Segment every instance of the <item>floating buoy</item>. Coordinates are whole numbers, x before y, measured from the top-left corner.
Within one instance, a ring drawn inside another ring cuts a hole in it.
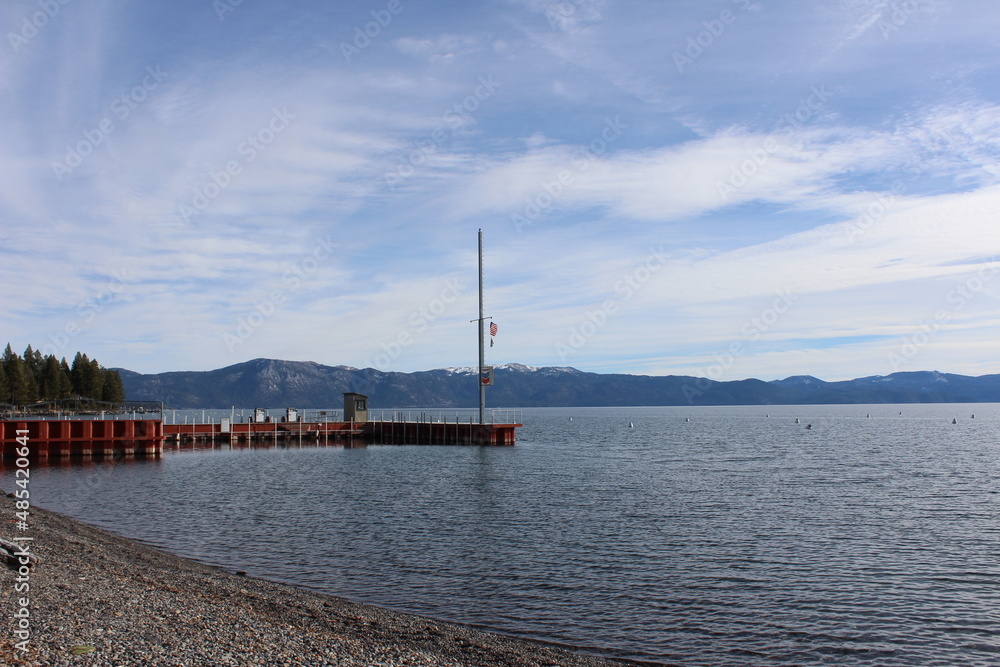
[[[634,424],[631,422],[629,422],[629,428],[634,428]]]
[[[807,424],[805,428],[807,429],[805,430],[810,430],[812,429],[812,425],[811,424]]]
[[[953,418],[952,424],[957,424],[957,420]]]
[[[573,421],[573,417],[569,417],[569,421]]]
[[[871,416],[869,412],[867,415],[866,413],[866,418],[871,418]]]
[[[799,424],[800,422],[799,418],[796,418],[795,421],[796,424]]]
[[[685,418],[685,422],[690,422],[690,419],[689,418]]]

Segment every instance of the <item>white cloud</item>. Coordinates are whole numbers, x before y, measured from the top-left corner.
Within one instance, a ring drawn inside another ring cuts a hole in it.
[[[17,56],[0,62],[5,99],[0,118],[9,138],[0,148],[0,251],[5,325],[15,347],[44,343],[73,321],[81,327],[70,343],[108,362],[141,370],[205,368],[260,355],[363,365],[413,326],[408,319],[447,276],[475,277],[475,228],[487,229],[488,304],[504,325],[503,352],[512,361],[640,372],[674,372],[706,364],[783,290],[792,289],[797,305],[726,373],[868,373],[894,343],[1000,250],[996,229],[1000,109],[990,77],[997,56],[974,40],[997,26],[983,4],[974,27],[952,3],[933,3],[889,39],[876,33],[892,6],[874,2],[755,8],[715,38],[689,70],[679,74],[670,54],[718,13],[700,4],[528,0],[445,10],[431,6],[399,17],[347,64],[331,44],[350,32],[340,16],[300,2],[278,9],[245,4],[223,23],[209,9],[178,6],[168,23],[150,6],[125,13],[112,4],[72,4]],[[467,293],[391,361],[400,371],[469,363],[475,302]],[[995,291],[992,284],[955,317],[923,358],[952,370],[993,363],[984,349]],[[326,239],[336,248],[243,343],[228,351],[222,339]],[[559,359],[555,345],[610,299],[620,307],[571,359]],[[106,117],[115,126],[61,182],[51,167]],[[166,77],[123,119],[111,105],[143,81],[147,67],[161,67]],[[82,322],[88,303],[121,271],[132,277],[121,294],[90,321]],[[670,259],[626,299],[618,287],[655,250]],[[448,117],[490,75],[503,85],[458,116]],[[799,123],[782,123],[819,87],[825,97]],[[279,132],[269,126],[277,109],[290,116]],[[12,23],[29,4],[4,10]],[[184,217],[199,193],[204,209]],[[253,136],[266,144],[251,151],[244,144]]]

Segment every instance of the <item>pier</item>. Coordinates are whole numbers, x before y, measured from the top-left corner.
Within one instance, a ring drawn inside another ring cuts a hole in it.
[[[81,458],[123,456],[157,456],[161,453],[164,436],[164,428],[161,420],[147,419],[64,418],[60,419],[16,419],[0,420],[0,442],[3,458],[15,458],[22,443],[26,444],[31,458],[46,458],[76,457]]]
[[[428,411],[392,411],[376,419],[272,420],[266,417],[260,422],[235,423],[227,418],[208,420],[202,423],[165,423],[160,419],[62,417],[57,419],[0,419],[0,446],[3,458],[15,458],[20,444],[26,442],[30,457],[39,459],[161,456],[165,445],[173,449],[188,446],[198,449],[219,446],[315,445],[354,447],[372,445],[438,445],[506,447],[515,445],[517,428],[522,427],[519,410],[496,410],[489,413],[489,423],[480,424],[471,413]]]
[[[347,446],[376,445],[444,445],[484,446],[514,446],[516,441],[516,429],[521,427],[520,410],[490,410],[486,423],[478,423],[473,413],[426,411],[389,411],[388,417],[383,411],[376,420],[363,415],[364,419],[311,420],[307,419],[234,423],[225,419],[202,423],[165,424],[163,428],[166,443],[181,444],[189,442],[231,444],[303,443],[340,444]],[[349,414],[352,418],[359,414]]]

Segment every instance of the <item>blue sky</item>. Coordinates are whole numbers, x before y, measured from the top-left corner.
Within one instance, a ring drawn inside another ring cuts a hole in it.
[[[484,229],[487,313],[500,325],[488,362],[567,366],[599,372],[771,379],[810,373],[829,380],[928,369],[979,375],[999,372],[1000,219],[1000,15],[988,1],[544,0],[309,2],[17,0],[0,9],[5,37],[0,58],[0,267],[3,340],[68,357],[83,349],[106,365],[146,372],[212,369],[261,356],[404,371],[476,364],[476,235]]]

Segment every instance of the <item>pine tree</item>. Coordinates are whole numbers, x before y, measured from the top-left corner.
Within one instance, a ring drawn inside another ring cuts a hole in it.
[[[41,376],[43,370],[44,362],[43,358],[40,352],[33,349],[29,343],[24,353],[23,358],[25,367],[35,379],[36,383],[40,384]]]
[[[95,400],[101,400],[103,392],[104,377],[103,376],[103,369],[95,358],[90,363],[90,368],[89,372],[86,376],[86,391],[85,396]]]
[[[37,402],[39,394],[38,383],[34,375],[28,366],[24,365],[22,370],[24,379],[24,387],[23,404],[26,405]]]
[[[13,352],[10,344],[8,342],[2,361],[7,378],[8,388],[8,396],[7,400],[15,405],[24,405],[34,400],[34,396],[29,395],[30,388],[27,379],[28,373],[21,358]]]
[[[102,372],[104,381],[102,393],[102,400],[114,403],[123,403],[126,397],[122,380],[119,373],[116,371],[105,369]]]
[[[60,396],[60,381],[62,377],[62,372],[59,362],[53,354],[45,358],[41,375],[41,381],[39,385],[39,396],[40,400],[49,401],[59,400]]]
[[[26,405],[40,400],[47,401],[65,399],[75,395],[96,400],[104,400],[121,403],[125,400],[124,386],[119,373],[103,368],[96,359],[92,360],[85,354],[77,352],[71,367],[64,356],[60,361],[53,355],[44,356],[30,345],[26,348],[23,359],[13,352],[9,342],[0,359],[0,402],[8,402],[17,405]]]
[[[73,394],[72,377],[70,367],[64,356],[60,363],[60,377],[58,383],[57,399],[63,399],[70,398]]]
[[[0,363],[0,402],[6,402],[9,400],[10,390],[9,385],[4,367],[2,363]]]
[[[73,394],[79,396],[83,396],[85,389],[85,369],[89,369],[90,361],[86,355],[77,352],[71,367],[71,376],[70,376]]]

